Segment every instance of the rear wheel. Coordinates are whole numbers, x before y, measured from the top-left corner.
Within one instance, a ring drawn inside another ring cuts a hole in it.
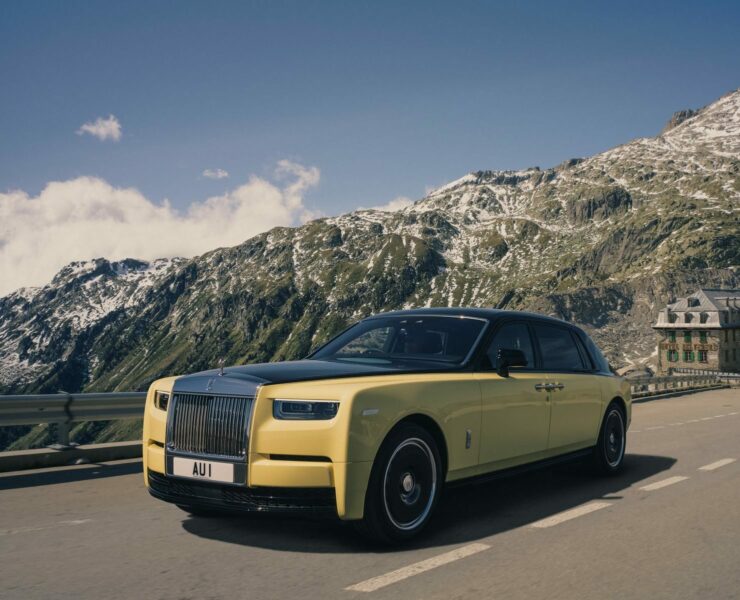
[[[356,526],[366,536],[385,543],[407,540],[418,534],[428,522],[439,498],[443,478],[440,454],[434,439],[424,428],[414,424],[403,424],[391,433],[382,445],[372,469],[366,496],[364,518]]]
[[[622,468],[626,445],[626,421],[623,409],[617,402],[613,402],[608,407],[605,413],[597,445],[594,450],[594,459],[595,465],[599,471],[605,474],[615,474]]]

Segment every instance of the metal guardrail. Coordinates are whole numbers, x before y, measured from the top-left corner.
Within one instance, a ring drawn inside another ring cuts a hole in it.
[[[69,446],[69,425],[75,422],[109,420],[117,420],[142,417],[146,398],[146,392],[115,392],[111,393],[101,393],[14,395],[0,396],[0,426],[33,425],[44,423],[57,423],[57,441],[60,446]]]
[[[677,368],[673,368],[671,373],[680,375],[684,374],[695,375],[713,375],[723,380],[740,380],[740,372],[726,372],[708,369]]]
[[[633,399],[662,394],[714,387],[722,383],[721,378],[715,374],[706,374],[702,375],[689,375],[646,377],[640,377],[628,380],[630,384]]]

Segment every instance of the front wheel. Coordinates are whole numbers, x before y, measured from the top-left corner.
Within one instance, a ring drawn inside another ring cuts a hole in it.
[[[383,443],[373,466],[366,495],[364,519],[356,524],[361,533],[373,539],[386,543],[408,540],[418,534],[429,521],[439,497],[443,480],[442,466],[439,451],[433,437],[423,428],[414,424],[405,424],[392,431]]]
[[[626,445],[626,428],[624,412],[617,402],[613,402],[608,407],[605,414],[597,444],[594,450],[594,460],[597,470],[608,475],[615,474],[622,468]]]

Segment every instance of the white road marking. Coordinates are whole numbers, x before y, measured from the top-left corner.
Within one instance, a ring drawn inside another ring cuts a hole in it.
[[[651,431],[663,429],[667,427],[680,426],[691,423],[697,423],[702,421],[706,421],[718,418],[740,414],[739,412],[729,412],[731,413],[722,414],[706,417],[694,419],[690,419],[685,422],[679,422],[671,423],[667,425],[658,425],[644,428],[644,431]],[[631,430],[631,433],[638,433],[643,430]]]
[[[540,528],[545,528],[554,526],[566,521],[585,515],[600,509],[605,508],[611,505],[611,503],[605,502],[592,502],[560,513],[533,523],[532,522],[531,527]]]
[[[79,520],[69,520],[61,521],[57,523],[45,526],[29,527],[25,527],[13,529],[0,530],[0,536],[41,531],[63,526],[72,526],[84,524],[92,521],[92,519],[83,519]]]
[[[680,482],[688,479],[688,476],[674,476],[639,488],[640,490],[647,491],[652,491],[660,489]]]
[[[703,466],[698,469],[704,471],[711,471],[722,467],[731,464],[737,460],[733,458],[725,458],[709,464]]]
[[[450,563],[483,551],[489,549],[489,545],[481,543],[472,543],[443,554],[421,561],[382,575],[364,581],[350,586],[344,589],[350,591],[367,592],[371,592],[427,571]]]

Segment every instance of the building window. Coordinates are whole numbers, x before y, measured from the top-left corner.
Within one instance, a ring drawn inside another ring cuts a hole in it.
[[[692,339],[692,335],[690,331],[685,331],[684,334],[684,342],[689,343],[691,343]]]
[[[676,333],[675,331],[671,331],[667,333],[668,339],[668,341],[676,343]]]
[[[729,341],[729,332],[730,331],[726,330],[724,332],[724,341],[727,342]]]
[[[737,359],[737,350],[735,349],[733,349],[732,353],[733,357],[733,361],[736,361]]]
[[[707,332],[702,331],[699,335],[700,337],[700,342],[703,343],[707,343]]]
[[[685,315],[684,319],[685,323],[689,323],[692,322],[693,318],[693,317],[692,313],[687,312]]]
[[[725,361],[728,362],[729,360],[729,350],[725,350]]]
[[[709,319],[709,317],[708,313],[703,312],[701,313],[700,314],[700,322],[703,323],[707,323]]]
[[[707,351],[701,349],[698,353],[698,358],[699,362],[703,362],[704,363],[708,362],[708,355]]]
[[[683,354],[683,361],[686,362],[693,362],[694,360],[694,352],[692,351],[684,351]]]
[[[678,351],[674,350],[668,350],[667,353],[667,358],[669,362],[674,362],[678,361]]]

